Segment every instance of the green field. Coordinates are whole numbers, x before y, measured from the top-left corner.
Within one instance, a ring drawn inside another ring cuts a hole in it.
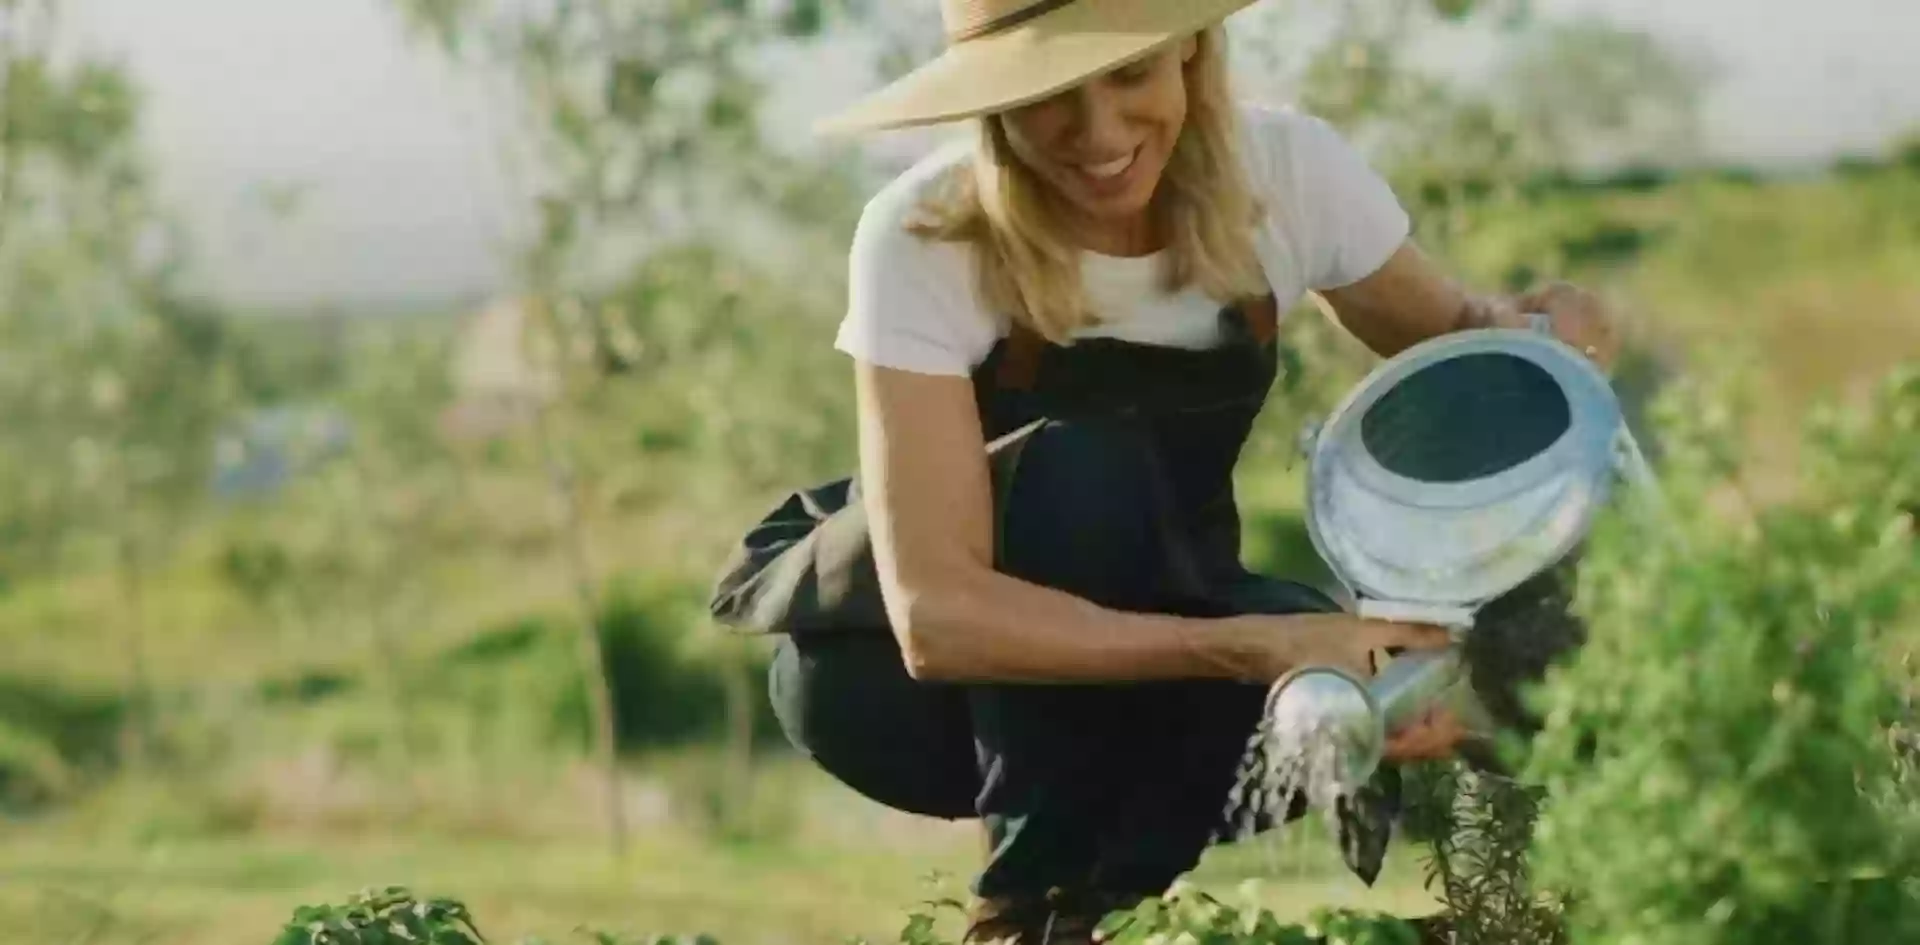
[[[41,826],[11,829],[0,853],[0,924],[39,944],[150,943],[154,945],[259,945],[300,904],[338,900],[367,885],[406,885],[423,895],[458,895],[474,909],[484,933],[503,942],[536,934],[559,939],[580,924],[635,934],[707,932],[730,944],[833,942],[855,934],[889,941],[917,901],[960,894],[979,845],[974,825],[924,821],[890,814],[856,800],[791,762],[774,762],[758,778],[759,789],[800,801],[806,823],[781,840],[716,841],[672,820],[639,825],[625,862],[616,866],[582,813],[524,790],[492,800],[493,819],[456,827],[442,810],[427,829],[398,818],[379,823],[293,822],[229,832],[191,818],[188,811],[130,786]],[[1210,853],[1192,882],[1222,896],[1239,895],[1246,880],[1259,880],[1255,896],[1280,916],[1299,916],[1320,906],[1351,906],[1418,915],[1432,909],[1412,847],[1397,855],[1377,887],[1370,890],[1338,865],[1331,840],[1318,823],[1301,823],[1279,833]],[[536,817],[514,795],[546,810]]]

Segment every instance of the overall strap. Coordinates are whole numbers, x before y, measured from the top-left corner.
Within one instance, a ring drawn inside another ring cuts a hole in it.
[[[1031,390],[1037,379],[1040,366],[1048,341],[1024,323],[1016,320],[1012,324],[1003,357],[995,373],[995,384],[1003,390]]]
[[[1269,294],[1242,302],[1238,309],[1244,324],[1256,344],[1263,347],[1277,339],[1279,328],[1279,314],[1277,298],[1273,294]]]
[[[1031,390],[1036,381],[1048,341],[1023,322],[1015,320],[1011,326],[1004,355],[994,375],[996,386],[1004,390]],[[1271,294],[1243,301],[1236,309],[1246,330],[1257,345],[1265,346],[1277,337],[1279,316],[1277,299]]]

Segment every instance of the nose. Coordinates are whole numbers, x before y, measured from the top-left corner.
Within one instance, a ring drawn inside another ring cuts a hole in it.
[[[1126,127],[1122,98],[1097,81],[1088,83],[1073,96],[1073,119],[1069,141],[1076,152],[1089,157],[1113,157],[1130,149]]]

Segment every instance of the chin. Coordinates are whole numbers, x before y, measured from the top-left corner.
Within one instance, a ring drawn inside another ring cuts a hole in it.
[[[1085,187],[1069,187],[1067,191],[1078,210],[1088,218],[1107,223],[1123,224],[1137,221],[1151,206],[1160,181],[1160,172],[1156,169],[1150,174],[1141,174],[1137,180],[1130,181],[1125,189],[1119,192],[1101,193]]]

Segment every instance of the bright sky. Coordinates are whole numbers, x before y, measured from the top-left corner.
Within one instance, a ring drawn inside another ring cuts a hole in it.
[[[89,46],[122,54],[149,92],[148,136],[169,195],[193,226],[210,284],[235,300],[270,303],[436,295],[489,290],[500,283],[506,236],[522,210],[497,150],[502,127],[486,96],[428,53],[408,46],[384,0],[67,0],[70,23]],[[1715,151],[1753,161],[1801,160],[1881,147],[1893,134],[1920,124],[1920,0],[1540,0],[1544,9],[1592,11],[1644,26],[1714,55],[1724,69],[1709,110],[1709,126]],[[844,63],[824,62],[797,71],[781,110],[798,124],[860,92],[861,77]],[[259,198],[261,185],[297,181],[309,190],[298,220],[273,223]]]

